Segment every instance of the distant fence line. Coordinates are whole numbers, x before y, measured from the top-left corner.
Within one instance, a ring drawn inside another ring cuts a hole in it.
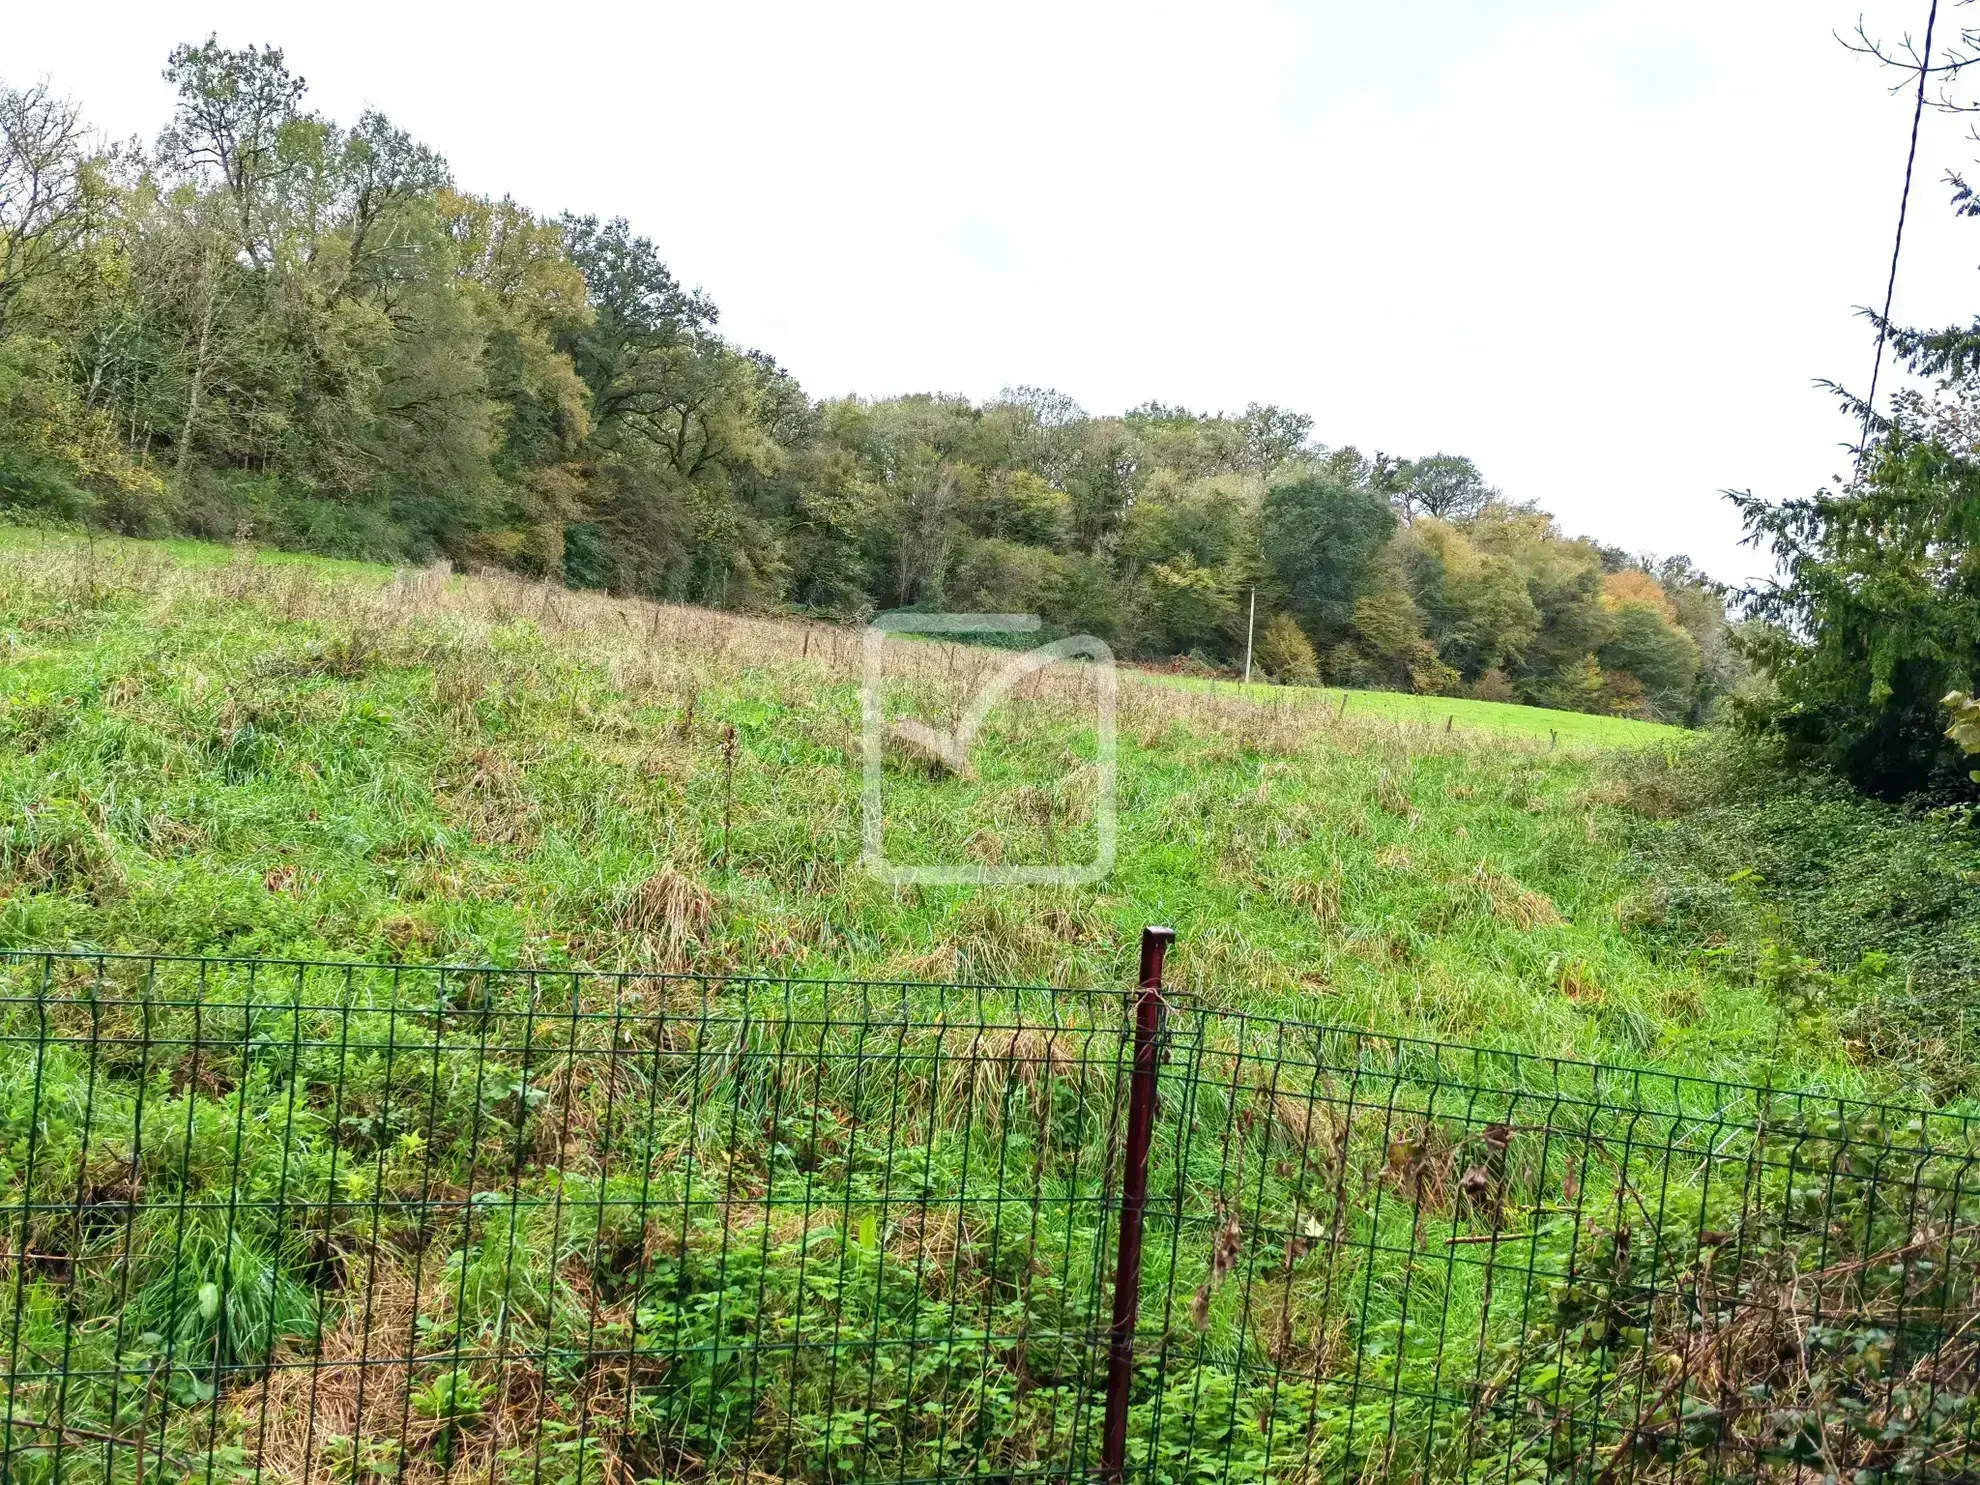
[[[1963,1118],[1193,1007],[1161,996],[1162,931],[1150,932],[1139,990],[1054,990],[0,951],[0,1476],[10,1481],[891,1481],[1751,1480],[1944,1481],[1980,1479],[1974,1453],[1980,1142]]]

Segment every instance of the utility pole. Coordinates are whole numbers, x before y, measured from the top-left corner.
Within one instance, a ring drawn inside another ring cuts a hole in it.
[[[1252,667],[1253,630],[1255,623],[1255,603],[1256,591],[1254,586],[1250,589],[1244,674],[1244,684],[1249,685]]]

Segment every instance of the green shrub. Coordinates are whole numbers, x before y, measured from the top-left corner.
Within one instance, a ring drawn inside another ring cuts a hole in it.
[[[1968,754],[1980,754],[1980,700],[1960,692],[1953,692],[1946,697],[1944,703],[1953,712],[1952,721],[1945,734]],[[1972,776],[1980,782],[1980,770]]]
[[[1256,658],[1259,667],[1264,673],[1282,684],[1311,685],[1318,681],[1318,662],[1314,647],[1296,621],[1289,615],[1277,614],[1268,621],[1258,642]]]
[[[1844,780],[1797,766],[1781,747],[1722,736],[1680,755],[1637,759],[1628,784],[1639,817],[1633,836],[1643,887],[1627,914],[1632,928],[1718,969],[1751,977],[1775,993],[1782,1016],[1831,1023],[1864,1066],[1895,1065],[1943,1097],[1974,1087],[1980,1062],[1980,1017],[1967,1016],[1976,963],[1980,963],[1980,831],[1972,807],[1906,808],[1857,795]]]
[[[1922,408],[1900,403],[1896,420],[1871,457],[1862,480],[1842,490],[1771,504],[1749,495],[1736,497],[1751,537],[1770,544],[1786,575],[1755,596],[1754,613],[1764,621],[1741,641],[1773,687],[1739,709],[1745,725],[1782,739],[1796,757],[1834,768],[1864,790],[1893,799],[1927,789],[1972,798],[1957,751],[1947,739],[1941,698],[1980,679],[1980,464]]]

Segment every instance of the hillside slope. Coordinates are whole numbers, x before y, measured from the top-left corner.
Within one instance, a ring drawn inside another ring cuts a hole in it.
[[[1084,888],[890,887],[860,869],[859,639],[845,631],[584,595],[503,578],[464,578],[193,548],[29,538],[12,541],[0,593],[0,944],[866,975],[910,979],[1123,981],[1141,924],[1164,919],[1178,928],[1177,979],[1209,996],[1383,1029],[1740,1074],[1782,1064],[1848,1079],[1839,1048],[1810,1031],[1798,1045],[1759,991],[1712,981],[1621,931],[1621,908],[1635,888],[1618,842],[1619,785],[1595,750],[1401,720],[1170,686],[1123,684],[1120,694],[1120,859],[1106,881]],[[1093,847],[1092,693],[1084,676],[1049,670],[990,715],[965,775],[890,757],[885,779],[887,849],[905,860],[991,863],[1086,859]],[[916,714],[953,723],[984,674],[984,654],[942,645],[890,645],[893,693]]]

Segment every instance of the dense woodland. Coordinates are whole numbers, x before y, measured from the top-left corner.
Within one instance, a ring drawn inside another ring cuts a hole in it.
[[[441,156],[372,111],[347,126],[315,113],[280,51],[208,42],[175,49],[166,66],[178,108],[153,144],[101,145],[74,104],[40,85],[0,91],[0,501],[14,518],[73,521],[135,534],[183,533],[394,561],[446,557],[596,588],[714,605],[852,616],[900,607],[1039,612],[1054,629],[1101,634],[1126,656],[1196,668],[1241,666],[1255,602],[1257,671],[1273,679],[1405,688],[1671,720],[1699,720],[1742,674],[1719,590],[1682,558],[1655,564],[1564,535],[1546,514],[1499,494],[1463,456],[1404,458],[1320,444],[1309,416],[1259,404],[1231,416],[1149,403],[1120,415],[1091,415],[1055,392],[1018,387],[987,403],[940,395],[815,400],[769,355],[725,339],[714,302],[677,281],[654,244],[621,219],[552,215],[462,189]]]

